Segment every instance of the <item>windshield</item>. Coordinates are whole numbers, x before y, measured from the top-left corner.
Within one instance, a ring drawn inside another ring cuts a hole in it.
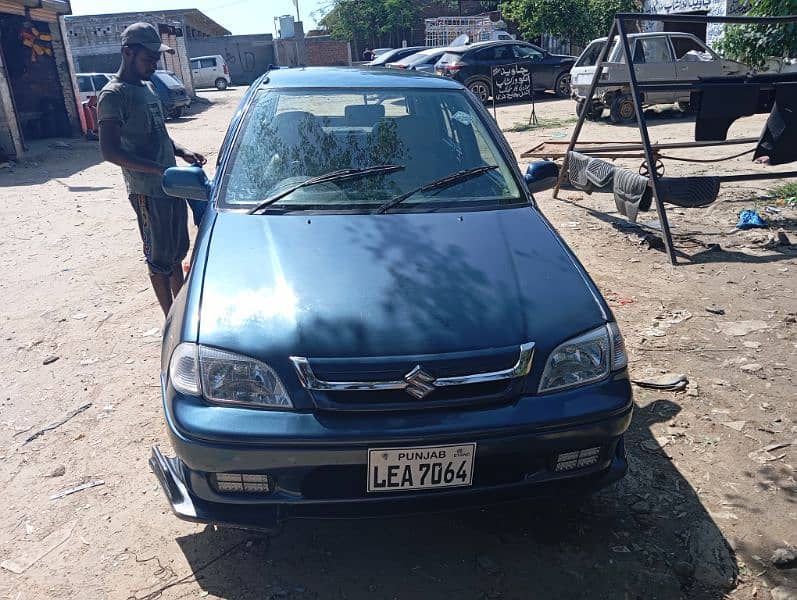
[[[155,74],[165,86],[170,88],[177,87],[181,87],[182,83],[168,73],[159,72]]]
[[[344,169],[362,169],[380,165],[397,165],[405,168],[394,172],[373,174],[367,177],[321,183],[296,190],[273,205],[269,210],[369,211],[402,194],[456,172],[486,165],[498,166],[472,179],[443,188],[416,194],[401,204],[400,210],[420,210],[469,206],[488,207],[524,202],[511,171],[481,119],[464,92],[457,90],[394,89],[383,91],[344,89],[339,90],[315,89],[311,90],[268,90],[260,92],[253,103],[222,179],[220,208],[250,209],[266,199],[308,179]]]
[[[582,67],[595,66],[606,41],[605,39],[601,40],[597,40],[590,43],[580,56],[575,64],[576,67]]]
[[[435,61],[443,54],[435,51],[430,52],[422,51],[403,58],[397,63],[408,66],[425,63],[433,60]]]

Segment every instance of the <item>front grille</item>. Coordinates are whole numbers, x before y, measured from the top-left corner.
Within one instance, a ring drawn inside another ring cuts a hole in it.
[[[494,372],[512,368],[518,360],[518,346],[468,353],[433,356],[368,358],[364,359],[311,359],[310,363],[313,371],[318,379],[337,382],[344,381],[370,382],[400,381],[418,365],[434,378],[454,377],[465,374]],[[423,398],[418,399],[402,389],[374,390],[308,390],[317,408],[332,411],[399,411],[437,409],[465,406],[478,406],[511,402],[521,392],[522,379],[487,382],[436,387]]]

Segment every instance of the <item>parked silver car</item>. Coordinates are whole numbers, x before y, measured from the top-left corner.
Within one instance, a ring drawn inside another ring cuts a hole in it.
[[[628,35],[636,76],[639,82],[695,81],[700,78],[743,74],[751,69],[746,65],[722,58],[693,34],[673,32],[654,32]],[[609,58],[596,91],[596,96],[588,108],[587,119],[600,119],[605,107],[609,109],[612,123],[627,122],[635,120],[635,112],[629,86],[626,82],[628,77],[622,50],[618,38],[609,54]],[[581,54],[570,72],[572,96],[577,102],[577,114],[581,113],[586,104],[586,97],[595,72],[596,64],[607,38],[601,38],[592,41]],[[642,97],[645,105],[678,103],[682,109],[689,109],[690,91],[673,89],[653,92],[644,92]]]

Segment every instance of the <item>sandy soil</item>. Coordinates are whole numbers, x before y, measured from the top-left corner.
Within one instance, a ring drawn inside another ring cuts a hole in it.
[[[618,217],[611,196],[564,191],[559,201],[540,193],[538,203],[587,268],[611,304],[626,338],[635,380],[670,370],[688,375],[689,387],[678,393],[635,389],[637,408],[628,441],[632,471],[619,485],[595,496],[580,508],[526,504],[460,513],[369,521],[294,521],[272,536],[193,525],[175,519],[146,463],[152,443],[167,447],[158,387],[160,311],[149,287],[133,215],[117,168],[100,162],[96,143],[68,139],[66,149],[38,143],[24,162],[1,171],[0,287],[3,304],[0,352],[6,382],[0,400],[0,483],[5,493],[0,522],[0,564],[0,599],[289,598],[302,599],[497,598],[787,598],[787,587],[797,588],[797,569],[777,569],[769,559],[776,548],[797,544],[797,388],[795,384],[797,256],[795,246],[766,247],[769,234],[780,229],[797,245],[797,211],[765,196],[777,182],[726,186],[710,208],[669,210],[682,265],[671,267],[661,250],[650,249],[648,233]],[[174,139],[214,158],[242,89],[203,95],[214,103],[168,126]],[[573,102],[544,98],[536,107],[544,128],[507,133],[517,155],[545,139],[566,139],[572,129]],[[653,119],[650,136],[658,141],[691,139],[693,123],[685,116]],[[668,175],[752,170],[747,157],[715,165],[665,161]],[[781,212],[769,214],[771,229],[742,233],[733,229],[738,210],[772,205]],[[588,123],[584,139],[637,139],[635,128]],[[529,105],[499,106],[499,123],[506,129],[528,121]],[[758,135],[764,116],[737,121],[731,135]],[[91,480],[104,483],[53,501],[55,493]],[[26,443],[38,430],[89,404],[74,418]],[[673,155],[700,157],[733,155],[734,149],[681,152]],[[728,335],[739,322],[753,322],[754,330],[742,336]],[[724,309],[723,316],[706,311],[709,305]]]

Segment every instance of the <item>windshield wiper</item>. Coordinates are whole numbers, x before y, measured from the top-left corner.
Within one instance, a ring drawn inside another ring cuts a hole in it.
[[[406,168],[401,165],[378,165],[364,168],[336,170],[316,177],[311,178],[269,197],[250,210],[248,214],[254,214],[260,211],[285,197],[300,189],[314,185],[323,183],[353,179],[376,174],[383,174],[395,172]]]
[[[463,181],[470,179],[487,172],[498,168],[498,165],[487,165],[459,171],[437,180],[431,182],[393,198],[379,207],[374,214],[381,214],[396,206],[408,198],[422,192],[438,189],[442,189]]]

